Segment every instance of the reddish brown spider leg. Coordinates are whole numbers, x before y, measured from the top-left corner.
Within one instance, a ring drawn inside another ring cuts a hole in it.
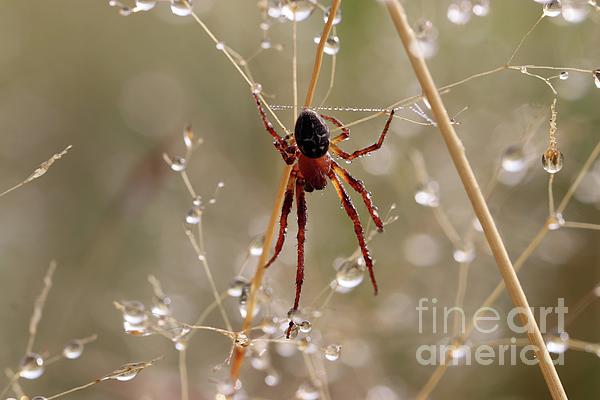
[[[377,209],[372,200],[370,192],[366,188],[364,184],[361,180],[357,179],[350,175],[348,171],[335,162],[333,162],[332,165],[334,172],[336,173],[357,192],[361,195],[369,213],[371,216],[379,232],[383,231],[383,223],[378,213]]]
[[[265,266],[265,268],[269,267],[278,257],[282,249],[285,239],[287,227],[287,221],[293,202],[294,192],[294,188],[297,172],[295,167],[291,172],[289,178],[282,206],[281,214],[279,224],[279,229],[278,238],[275,247],[274,254]]]
[[[360,221],[359,216],[350,198],[344,189],[341,183],[334,173],[330,171],[329,177],[347,213],[354,225],[355,234],[356,234],[362,254],[366,264],[374,290],[376,296],[378,292],[378,288],[373,269],[373,261],[367,247],[361,222]]]
[[[330,116],[320,114],[323,118],[329,121],[339,128],[341,129],[342,133],[332,139],[331,138],[331,143],[335,144],[344,141],[349,138],[350,134],[350,131],[346,128],[343,125],[340,121]]]
[[[395,112],[392,109],[381,134],[378,141],[375,143],[362,149],[357,150],[350,154],[345,152],[335,145],[333,142],[330,148],[333,152],[345,160],[350,161],[356,158],[367,154],[377,150],[382,146],[383,142],[388,131]]]
[[[289,165],[293,164],[295,161],[295,151],[293,152],[288,151],[290,147],[286,141],[280,136],[277,133],[273,127],[272,123],[269,121],[263,108],[260,100],[258,96],[253,93],[254,98],[260,115],[265,128],[267,131],[273,138],[275,140],[274,145],[281,155],[285,162]]]
[[[296,290],[293,311],[298,310],[300,298],[304,277],[304,251],[305,235],[307,219],[307,211],[305,195],[303,183],[300,179],[296,179],[296,191],[297,213],[298,224],[297,243],[297,255]],[[290,323],[286,334],[286,338],[290,338],[291,330],[294,324],[292,314]]]

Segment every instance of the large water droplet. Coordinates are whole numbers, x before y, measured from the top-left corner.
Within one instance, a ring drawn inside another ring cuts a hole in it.
[[[562,169],[563,165],[563,160],[564,158],[562,153],[558,149],[554,148],[548,148],[542,156],[542,164],[544,169],[549,173],[553,174],[558,172]]]
[[[585,1],[569,0],[564,0],[562,6],[562,15],[564,20],[570,23],[576,24],[584,21],[587,17],[591,9],[591,8]]]
[[[324,355],[327,360],[332,361],[336,361],[339,359],[341,351],[341,346],[336,344],[332,344],[328,346],[327,346],[325,350],[324,351]]]
[[[569,72],[567,71],[561,71],[559,75],[559,79],[562,80],[567,80],[569,76]]]
[[[422,18],[415,22],[413,27],[419,48],[417,49],[411,49],[412,52],[421,55],[427,59],[433,57],[437,53],[438,45],[437,46],[438,31],[430,20]]]
[[[68,359],[75,359],[79,358],[82,354],[84,349],[84,344],[79,340],[72,340],[67,343],[63,349],[63,356]]]
[[[324,53],[330,55],[334,55],[338,53],[340,49],[340,41],[338,37],[333,35],[332,35],[330,36],[329,36],[324,45]],[[317,45],[320,41],[320,36],[315,36],[314,41]]]
[[[144,304],[139,301],[133,300],[135,301],[124,301],[121,303],[123,307],[123,316],[124,320],[132,324],[139,324],[144,322],[147,317],[145,312],[145,308]]]
[[[562,226],[563,226],[565,222],[564,218],[561,213],[554,213],[556,214],[550,216],[547,221],[547,226],[549,230],[557,230]]]
[[[19,375],[23,378],[32,380],[40,377],[44,372],[44,361],[43,357],[39,354],[31,352],[25,355],[21,360],[19,366]]]
[[[304,383],[300,385],[295,394],[295,397],[300,400],[319,400],[320,396],[319,390],[313,385],[310,383]]]
[[[503,169],[508,172],[518,172],[523,170],[526,166],[526,158],[525,153],[523,148],[521,144],[511,145],[512,146],[507,147],[502,156],[501,163]]]
[[[186,223],[191,225],[195,225],[199,223],[201,219],[202,211],[200,206],[193,205],[188,212],[185,218]]]
[[[421,205],[427,207],[438,207],[440,202],[439,197],[439,186],[437,182],[433,180],[430,180],[426,182],[419,184],[415,193],[414,197],[416,202]]]
[[[187,16],[191,14],[192,10],[191,11],[192,0],[187,0],[187,3],[189,3],[190,7],[183,1],[181,0],[171,0],[171,10],[174,15],[181,16]]]
[[[460,248],[456,248],[453,253],[453,257],[456,262],[463,263],[467,263],[472,262],[475,258],[476,253],[474,248],[472,244],[467,244]]]
[[[447,10],[447,17],[449,21],[455,24],[459,25],[463,25],[469,22],[471,18],[472,12],[472,6],[469,0],[461,0],[460,1],[451,3]]]
[[[173,159],[171,164],[170,166],[173,171],[178,172],[185,170],[187,162],[184,158],[176,157],[178,158]]]
[[[340,23],[342,19],[341,9],[339,6],[338,8],[332,22],[333,22],[333,25],[336,25]],[[327,7],[326,11],[324,13],[324,22],[327,23],[331,9],[331,7]]]
[[[302,333],[310,333],[312,329],[312,325],[310,321],[306,320],[304,320],[299,324],[299,328]]]
[[[356,287],[364,280],[365,266],[357,260],[346,260],[339,266],[337,270],[336,277],[337,284],[346,289],[351,289]]]
[[[569,345],[569,336],[567,332],[562,332],[558,337],[554,337],[547,341],[546,345],[549,352],[557,354],[564,353],[568,349]]]
[[[249,249],[250,254],[257,257],[261,255],[263,251],[264,237],[263,235],[258,235],[253,238],[250,244]]]
[[[281,12],[282,16],[291,21],[295,20],[297,22],[305,20],[311,15],[314,10],[315,6],[311,1],[305,0],[291,0],[285,4],[281,8]]]
[[[488,0],[475,0],[474,2],[473,0],[472,10],[474,15],[481,16],[485,16],[489,14],[490,8],[490,1]]]
[[[229,296],[234,297],[238,297],[242,296],[244,289],[250,285],[249,280],[242,276],[238,276],[233,278],[228,287],[227,292]]]
[[[146,11],[150,10],[155,7],[156,3],[156,0],[136,0],[136,8],[137,10]]]
[[[543,12],[544,16],[551,17],[556,17],[560,15],[561,15],[561,11],[562,7],[561,2],[560,0],[551,0],[544,5]]]

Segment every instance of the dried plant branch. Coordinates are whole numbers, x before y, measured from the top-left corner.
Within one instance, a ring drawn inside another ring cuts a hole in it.
[[[38,329],[39,322],[41,321],[43,310],[47,297],[52,285],[52,278],[56,268],[57,264],[55,260],[52,260],[47,271],[43,281],[45,285],[35,301],[33,313],[29,325],[29,336],[26,349],[26,353],[32,352]]]
[[[1,197],[23,186],[28,183],[37,179],[45,174],[54,163],[65,155],[73,146],[69,145],[61,152],[54,154],[51,158],[39,165],[39,167],[30,175],[26,179],[14,186],[0,193],[0,197]]]
[[[386,5],[403,44],[407,55],[416,74],[420,84],[431,106],[432,111],[461,180],[477,216],[482,226],[486,237],[506,286],[515,306],[522,308],[523,323],[528,327],[528,335],[530,342],[534,345],[539,364],[553,399],[568,399],[536,322],[505,247],[465,153],[464,148],[454,129],[428,68],[423,58],[414,52],[416,40],[414,33],[410,27],[403,7],[398,0],[386,0]]]

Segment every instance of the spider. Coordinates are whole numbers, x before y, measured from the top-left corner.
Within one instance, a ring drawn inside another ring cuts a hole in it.
[[[274,145],[287,165],[293,165],[284,196],[279,223],[279,231],[273,255],[264,267],[269,267],[278,257],[284,244],[287,227],[287,221],[295,196],[297,204],[297,220],[298,224],[297,243],[297,254],[296,289],[293,307],[290,311],[290,316],[298,310],[304,275],[304,251],[307,211],[305,192],[325,189],[329,178],[348,216],[352,220],[356,236],[376,295],[378,288],[373,269],[373,260],[367,247],[361,222],[357,211],[341,182],[340,178],[361,195],[369,213],[379,231],[383,231],[383,223],[363,182],[353,177],[331,157],[330,152],[348,162],[354,159],[378,150],[382,145],[394,115],[394,109],[390,114],[377,142],[352,153],[347,153],[340,149],[337,144],[349,138],[350,132],[337,119],[306,108],[298,115],[295,125],[293,142],[287,137],[280,137],[266,115],[258,96],[253,94],[261,118],[266,130],[274,139]],[[326,120],[342,130],[341,134],[331,139]],[[292,317],[286,335],[288,339],[294,324]]]

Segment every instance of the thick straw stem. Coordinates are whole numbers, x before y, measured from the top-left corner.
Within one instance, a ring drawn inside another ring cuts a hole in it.
[[[518,307],[528,332],[529,341],[533,344],[537,358],[545,380],[553,399],[567,399],[567,397],[541,334],[500,235],[495,224],[465,153],[463,145],[455,131],[427,66],[422,56],[418,55],[418,46],[414,33],[410,27],[403,7],[398,0],[386,0],[386,5],[403,44],[407,55],[423,90],[431,106],[432,112],[474,210],[483,228],[486,239],[491,249],[509,294],[515,306]]]
[[[248,331],[251,326],[258,293],[265,271],[264,267],[268,260],[271,243],[273,239],[275,228],[284,196],[289,176],[292,166],[286,166],[282,175],[269,222],[266,230],[261,255],[258,262],[257,267],[252,283],[247,305],[247,313],[243,325],[242,331]],[[329,36],[333,25],[333,21],[340,4],[342,0],[333,0],[330,11],[328,20],[324,27],[317,50],[310,84],[308,88],[304,106],[309,107],[312,103],[313,98],[321,67],[325,42]],[[231,378],[235,382],[239,376],[239,372],[244,359],[245,351],[236,348],[230,373]]]

